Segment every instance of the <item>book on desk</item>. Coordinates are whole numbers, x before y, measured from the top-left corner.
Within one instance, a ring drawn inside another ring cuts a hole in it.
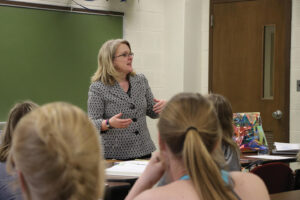
[[[149,162],[148,160],[130,160],[132,161],[127,161],[115,162],[113,166],[106,169],[106,175],[110,175],[125,176],[134,176],[138,177],[142,174]]]
[[[300,148],[300,143],[288,143],[274,142],[275,149],[272,150],[272,154],[279,154],[296,155],[298,152],[299,154]]]

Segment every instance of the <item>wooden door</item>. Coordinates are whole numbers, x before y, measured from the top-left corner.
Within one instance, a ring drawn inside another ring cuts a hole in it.
[[[233,108],[233,112],[260,112],[262,117],[263,127],[269,143],[276,141],[289,142],[289,87],[290,59],[291,11],[291,0],[215,0],[211,0],[211,7],[210,49],[210,83],[209,87],[211,92],[222,94],[230,100]],[[282,112],[282,115],[276,115],[276,111]],[[277,117],[281,119],[274,119]]]

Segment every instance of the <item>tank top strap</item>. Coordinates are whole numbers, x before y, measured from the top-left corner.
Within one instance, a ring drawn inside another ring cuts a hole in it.
[[[189,175],[185,174],[187,175],[183,175],[183,176],[178,179],[180,180],[190,180],[190,179]]]
[[[230,184],[229,181],[229,172],[224,170],[221,170],[221,175],[223,180],[226,184]]]
[[[229,173],[227,171],[223,170],[221,170],[222,179],[223,179],[226,184],[229,184]],[[183,176],[178,179],[180,180],[190,180],[190,179],[189,175],[185,174],[187,175],[183,175]]]

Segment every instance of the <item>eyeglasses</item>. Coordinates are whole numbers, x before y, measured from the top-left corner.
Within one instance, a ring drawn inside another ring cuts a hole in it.
[[[129,57],[133,57],[134,55],[134,53],[132,52],[128,53],[124,53],[120,55],[116,56],[114,56],[114,58],[121,57],[128,58]]]

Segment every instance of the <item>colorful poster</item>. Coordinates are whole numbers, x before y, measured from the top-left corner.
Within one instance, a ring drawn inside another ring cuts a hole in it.
[[[258,151],[268,153],[267,142],[262,126],[262,121],[259,112],[252,112],[250,113],[234,113],[233,116],[233,120],[234,130],[235,132],[234,139],[240,148],[241,152],[253,152]]]

